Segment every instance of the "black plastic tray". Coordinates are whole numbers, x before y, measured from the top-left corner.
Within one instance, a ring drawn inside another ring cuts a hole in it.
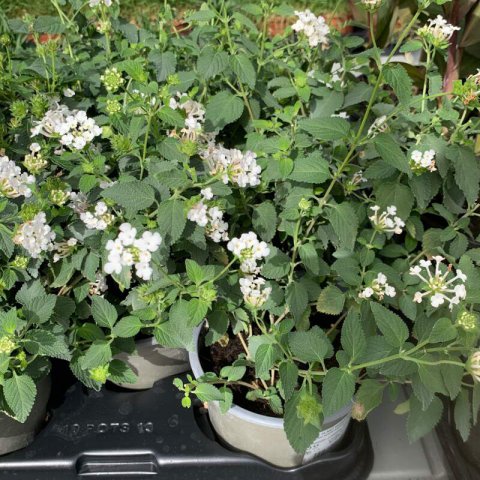
[[[373,464],[373,452],[366,423],[353,422],[342,444],[335,451],[327,453],[307,465],[292,469],[277,468],[253,456],[228,449],[216,439],[205,412],[199,407],[188,410],[181,407],[178,393],[172,384],[172,378],[156,383],[152,390],[137,392],[105,388],[100,392],[87,392],[78,382],[67,390],[63,399],[53,408],[50,421],[37,437],[33,444],[25,449],[0,458],[0,478],[27,480],[68,480],[78,478],[133,479],[204,480],[314,480],[366,480]]]

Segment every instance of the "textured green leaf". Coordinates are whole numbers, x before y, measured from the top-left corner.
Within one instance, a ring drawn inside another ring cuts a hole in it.
[[[100,340],[95,340],[90,346],[83,355],[80,360],[81,364],[81,368],[85,370],[95,368],[109,363],[112,358],[112,353],[111,348],[109,342]]]
[[[322,390],[322,398],[324,411],[324,415],[327,417],[335,413],[346,406],[352,401],[355,391],[355,378],[353,374],[342,370],[338,368],[330,368],[327,373],[324,380]]]
[[[341,204],[331,205],[327,212],[327,217],[331,224],[340,242],[340,248],[348,250],[353,250],[357,236],[358,226],[358,219],[350,203],[345,202]]]
[[[115,307],[102,297],[96,296],[92,296],[92,314],[95,321],[100,327],[111,328],[113,327],[118,317]]]
[[[407,431],[410,442],[414,442],[418,440],[428,433],[437,425],[441,418],[443,409],[443,404],[439,398],[435,397],[427,409],[423,411],[422,404],[414,397],[410,397],[410,410],[407,422]]]
[[[345,302],[345,294],[341,290],[334,286],[328,286],[322,290],[318,298],[316,307],[319,312],[331,315],[337,315],[341,313],[343,309]]]
[[[472,425],[472,418],[471,405],[469,395],[466,390],[462,390],[455,403],[454,414],[455,423],[456,427],[460,434],[464,442],[466,442],[470,436],[470,432]]]
[[[270,376],[270,370],[274,365],[275,361],[279,358],[279,350],[277,344],[261,344],[257,349],[255,355],[255,372],[257,377],[262,378]]]
[[[474,151],[470,148],[463,146],[453,145],[448,148],[446,152],[447,159],[450,159],[453,164],[455,171],[455,180],[458,186],[464,194],[469,204],[471,205],[477,201],[479,196],[480,178],[480,173],[479,162],[475,155]]]
[[[12,377],[4,381],[3,392],[7,404],[12,411],[16,418],[20,423],[24,423],[29,416],[35,401],[37,390],[35,383],[28,375],[17,375],[14,371]]]
[[[259,235],[262,240],[269,242],[275,236],[277,225],[277,216],[275,208],[272,202],[266,201],[255,206],[253,212],[253,217],[252,221],[255,232]]]
[[[154,189],[146,183],[138,180],[118,183],[106,189],[102,193],[103,197],[111,200],[130,211],[134,212],[145,209],[151,206],[155,199]]]
[[[214,77],[219,74],[223,72],[228,65],[229,60],[229,56],[226,52],[222,51],[217,51],[211,46],[206,46],[202,51],[197,61],[197,70],[199,75],[203,78],[207,80]]]
[[[352,361],[361,357],[365,351],[367,346],[365,334],[362,325],[359,314],[351,310],[344,321],[341,333],[341,343],[344,350],[349,355],[350,361]]]
[[[405,69],[399,64],[388,64],[384,70],[384,76],[385,80],[393,89],[400,103],[407,103],[411,100],[412,94],[413,83],[410,77]]]
[[[393,347],[402,347],[409,336],[409,332],[408,328],[401,318],[390,310],[379,304],[371,301],[370,306],[377,325],[379,329],[385,337],[385,338]]]
[[[337,140],[339,141],[347,137],[350,131],[350,124],[347,120],[340,118],[315,118],[313,119],[307,119],[299,121],[299,126],[301,129],[306,131],[313,136],[316,140],[325,141],[332,141]]]
[[[244,108],[244,102],[238,97],[233,95],[227,91],[222,91],[210,98],[210,99],[206,106],[206,110],[205,125],[208,131],[213,131],[217,129],[222,129],[227,125],[234,122],[239,119],[243,112]]]
[[[320,362],[329,357],[333,354],[333,348],[330,341],[323,330],[319,326],[314,326],[308,332],[300,331],[296,331],[289,334],[288,339],[289,346],[294,356],[305,362]]]
[[[288,285],[286,292],[286,300],[289,307],[293,315],[297,320],[301,318],[305,311],[308,305],[308,293],[305,287],[302,283],[298,282],[293,282]]]
[[[138,317],[134,316],[126,316],[116,323],[112,331],[114,335],[123,338],[127,338],[136,336],[139,332],[142,327],[142,322]]]
[[[184,213],[183,202],[179,200],[167,200],[166,202],[162,202],[159,207],[157,220],[158,224],[158,229],[161,234],[163,239],[169,244],[175,243],[180,237],[186,225],[186,217]]]
[[[398,170],[405,173],[411,173],[411,171],[408,160],[398,144],[392,135],[387,133],[381,133],[374,138],[374,145],[376,150],[382,159],[387,163]]]
[[[298,379],[298,374],[299,370],[297,366],[294,362],[289,361],[285,361],[280,364],[279,369],[279,375],[282,387],[285,400],[289,400],[293,394],[297,385]]]
[[[318,153],[314,153],[314,154],[296,159],[294,163],[294,168],[292,172],[289,176],[290,179],[301,182],[317,184],[323,183],[331,177],[328,162]]]
[[[240,82],[247,85],[252,89],[255,88],[256,78],[256,72],[254,67],[248,56],[243,53],[238,53],[231,57],[231,66],[234,73],[237,77]]]

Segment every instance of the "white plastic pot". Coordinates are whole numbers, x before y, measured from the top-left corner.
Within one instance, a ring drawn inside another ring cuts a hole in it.
[[[188,354],[186,350],[181,348],[166,348],[158,344],[154,337],[148,337],[136,341],[136,352],[132,354],[123,353],[116,355],[116,358],[123,361],[131,368],[138,378],[134,384],[120,383],[115,384],[127,389],[140,390],[152,388],[155,382],[167,377],[185,372],[189,370]]]
[[[29,416],[25,422],[21,423],[4,414],[0,414],[0,456],[23,448],[30,444],[34,439],[36,435],[42,427],[46,419],[46,409],[51,390],[51,379],[49,375],[37,383],[37,396]]]
[[[225,414],[221,413],[218,402],[209,402],[208,407],[209,418],[216,432],[224,442],[236,449],[250,453],[265,460],[270,463],[280,467],[294,467],[308,462],[320,454],[332,448],[342,440],[347,430],[351,416],[351,405],[347,406],[333,415],[328,417],[324,420],[323,429],[316,440],[303,455],[299,454],[291,447],[284,430],[283,419],[266,416],[254,413],[235,405]],[[201,377],[205,373],[200,363],[198,352],[189,352],[190,365],[195,378]],[[196,343],[198,346],[198,340],[201,328],[196,331]]]

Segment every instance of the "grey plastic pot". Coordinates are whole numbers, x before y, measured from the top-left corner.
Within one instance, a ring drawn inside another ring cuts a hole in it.
[[[167,377],[185,372],[189,370],[188,354],[185,349],[177,348],[166,348],[158,344],[154,337],[148,337],[136,341],[136,353],[132,354],[123,353],[116,355],[116,358],[126,362],[128,365],[138,377],[137,381],[133,384],[121,383],[115,383],[125,389],[140,390],[152,388],[155,382]]]
[[[0,414],[0,456],[23,448],[32,442],[35,436],[42,427],[46,419],[46,408],[50,396],[51,386],[51,377],[47,376],[37,383],[37,396],[30,414],[25,423],[21,423],[4,414]]]
[[[303,456],[294,451],[289,442],[285,433],[282,419],[257,414],[235,405],[225,414],[221,413],[218,402],[209,402],[208,407],[209,418],[216,432],[221,438],[225,442],[233,448],[253,454],[276,466],[287,468],[301,465],[311,460],[320,454],[329,450],[339,443],[344,436],[350,422],[351,414],[351,405],[347,406],[333,415],[325,419],[322,432]],[[195,378],[201,377],[204,373],[197,351],[189,353],[190,365]],[[201,328],[196,331],[196,343],[197,345]]]

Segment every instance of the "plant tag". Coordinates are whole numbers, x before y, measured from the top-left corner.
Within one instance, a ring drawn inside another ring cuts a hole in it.
[[[348,427],[351,418],[349,414],[336,424],[322,431],[317,438],[307,450],[305,453],[303,460],[303,464],[307,463],[339,441],[345,433]]]

